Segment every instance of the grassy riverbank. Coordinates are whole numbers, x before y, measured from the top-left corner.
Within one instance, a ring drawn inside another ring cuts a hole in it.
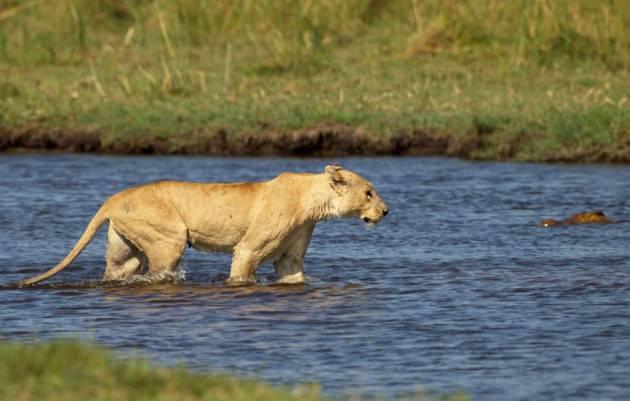
[[[0,9],[0,148],[31,147],[130,152],[249,154],[334,154],[337,148],[343,153],[433,153],[487,159],[607,161],[630,161],[630,4],[624,1],[546,0],[515,2],[472,0],[458,2],[401,0],[325,0],[304,2],[261,0],[152,0],[124,3],[110,0],[23,1],[9,0]]]
[[[123,361],[116,358],[110,352],[100,348],[73,342],[54,342],[32,346],[21,344],[0,344],[0,400],[70,401],[99,400],[227,400],[312,400],[324,400],[316,387],[304,387],[302,391],[292,392],[286,389],[272,387],[263,383],[226,376],[191,373],[183,368],[170,369],[151,366],[147,361],[136,359]]]
[[[239,379],[225,375],[215,375],[190,372],[184,368],[169,368],[157,367],[141,359],[118,360],[110,351],[96,346],[90,346],[75,342],[56,342],[31,345],[15,343],[0,343],[0,400],[75,401],[128,400],[177,401],[201,400],[234,401],[238,400],[277,401],[291,400],[310,401],[323,401],[328,399],[320,394],[319,387],[315,385],[303,386],[292,389],[274,387],[252,380]],[[456,395],[435,398],[419,396],[406,398],[411,400],[432,399],[463,401],[469,399],[461,393]]]

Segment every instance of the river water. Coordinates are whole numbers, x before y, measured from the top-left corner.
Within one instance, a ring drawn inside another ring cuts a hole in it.
[[[622,400],[630,393],[630,223],[546,228],[535,225],[543,217],[562,218],[587,209],[603,209],[612,219],[630,221],[630,166],[487,163],[435,158],[352,158],[339,161],[372,181],[392,212],[372,230],[357,220],[336,220],[318,224],[305,262],[309,285],[272,286],[273,268],[262,266],[259,286],[232,289],[221,284],[229,271],[229,256],[188,251],[185,261],[186,282],[175,285],[108,287],[97,284],[104,270],[105,229],[72,265],[44,286],[0,291],[0,336],[23,341],[61,337],[82,338],[164,364],[184,363],[196,370],[220,371],[261,378],[277,384],[320,383],[324,392],[337,397],[352,394],[394,396],[424,389],[439,392],[465,391],[475,400]],[[112,157],[88,155],[1,155],[0,164],[0,283],[10,282],[46,270],[60,261],[74,244],[94,212],[108,196],[131,185],[162,179],[202,181],[244,181],[268,179],[283,171],[321,171],[329,159],[163,157]]]

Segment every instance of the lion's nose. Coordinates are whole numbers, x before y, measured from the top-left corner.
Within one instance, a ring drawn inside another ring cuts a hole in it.
[[[388,209],[384,209],[382,213],[383,213],[383,216],[386,216],[389,212],[389,210]]]

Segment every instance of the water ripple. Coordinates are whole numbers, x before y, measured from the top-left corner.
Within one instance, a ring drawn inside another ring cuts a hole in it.
[[[262,266],[257,286],[235,288],[224,285],[230,257],[189,252],[184,260],[188,279],[177,283],[101,283],[105,237],[102,231],[73,265],[48,282],[33,287],[0,290],[0,333],[10,339],[34,340],[61,336],[82,337],[167,364],[184,362],[196,369],[212,369],[262,377],[275,383],[321,382],[325,392],[335,395],[363,393],[390,396],[425,388],[439,392],[461,389],[482,400],[559,400],[624,399],[630,390],[630,262],[627,245],[630,223],[550,229],[535,226],[544,217],[561,218],[585,209],[603,209],[615,220],[630,221],[630,204],[627,198],[628,167],[480,163],[428,158],[345,159],[342,163],[371,179],[393,212],[373,231],[356,221],[330,221],[318,225],[306,261],[307,285],[275,285],[272,266]],[[130,185],[166,178],[199,181],[237,181],[270,178],[282,171],[320,171],[328,161],[313,159],[226,159],[214,158],[3,155],[0,162],[0,283],[12,282],[53,267],[68,252],[101,202],[108,196]]]

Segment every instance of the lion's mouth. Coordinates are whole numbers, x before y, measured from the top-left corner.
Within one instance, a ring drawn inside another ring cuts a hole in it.
[[[368,217],[362,217],[362,220],[367,224],[374,224],[378,223],[379,220],[372,219]]]

